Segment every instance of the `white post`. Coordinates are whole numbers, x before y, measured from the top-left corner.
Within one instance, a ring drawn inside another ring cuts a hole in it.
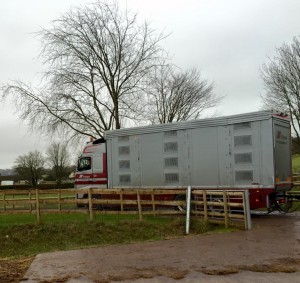
[[[189,233],[190,225],[190,215],[191,199],[191,186],[188,186],[187,190],[186,203],[186,235],[190,234]]]
[[[248,227],[244,227],[248,230],[251,230],[252,229],[252,225],[251,216],[250,206],[249,191],[247,190],[246,189],[244,193],[245,197],[244,199],[245,203],[244,208],[246,211],[245,210],[246,222],[246,226]]]

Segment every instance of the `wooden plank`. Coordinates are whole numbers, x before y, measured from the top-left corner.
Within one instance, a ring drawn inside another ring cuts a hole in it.
[[[123,191],[121,188],[120,193],[120,197],[121,207],[121,211],[124,211],[123,195]]]
[[[207,196],[206,191],[203,191],[203,197],[204,213],[204,218],[207,222],[208,218],[208,213],[207,200]]]
[[[36,189],[36,212],[37,224],[40,224],[41,222],[40,210],[39,195],[39,191],[40,190]]]
[[[70,214],[88,214],[88,210],[81,209],[83,210],[77,209],[72,210],[70,209],[66,209],[58,210],[57,208],[55,209],[45,209],[43,210],[43,214],[63,214],[61,213]]]
[[[152,209],[154,213],[156,209],[155,202],[155,193],[153,188],[151,194],[152,208]]]
[[[140,194],[138,189],[136,193],[137,195],[137,200],[138,208],[139,216],[139,220],[141,221],[143,220],[142,213],[142,208]]]
[[[88,192],[88,197],[89,203],[88,201],[89,205],[89,217],[90,221],[92,221],[94,217],[93,214],[93,209],[92,205],[93,207],[92,198],[92,189],[89,189]]]
[[[8,206],[10,205],[12,206],[17,205],[21,206],[19,205],[31,205],[36,204],[36,199],[31,199],[33,200],[27,199],[9,199],[4,201],[3,200],[3,204]]]
[[[223,196],[224,212],[224,217],[225,227],[228,228],[228,222],[229,224],[228,216],[228,212],[227,199],[227,195],[226,191],[223,191]]]

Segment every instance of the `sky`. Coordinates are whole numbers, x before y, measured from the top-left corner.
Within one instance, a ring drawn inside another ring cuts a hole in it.
[[[119,0],[121,6],[137,13],[140,20],[146,20],[150,22],[152,27],[169,35],[163,42],[163,46],[170,54],[174,63],[183,70],[195,67],[200,70],[204,78],[214,83],[216,95],[225,96],[216,110],[219,116],[230,115],[256,111],[262,108],[261,97],[264,91],[259,71],[262,65],[275,55],[276,47],[280,47],[284,43],[291,43],[294,36],[300,35],[299,0],[156,0]],[[59,18],[72,7],[83,6],[95,1],[92,0],[1,0],[0,5],[0,86],[18,79],[31,84],[37,84],[43,67],[38,57],[41,45],[34,33],[41,29],[49,27],[52,20]],[[44,152],[51,141],[38,133],[30,132],[26,122],[20,120],[12,101],[0,102],[0,169],[12,168],[17,157],[33,150]]]

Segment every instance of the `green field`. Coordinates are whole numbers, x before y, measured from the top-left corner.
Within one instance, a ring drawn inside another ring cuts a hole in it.
[[[292,165],[293,173],[300,173],[300,156],[298,153],[297,155],[293,155],[292,158]]]
[[[27,214],[23,215],[0,214],[0,237],[1,241],[0,258],[16,258],[34,255],[39,253],[62,250],[78,249],[82,248],[116,244],[158,240],[180,236],[184,236],[185,226],[185,219],[178,217],[144,217],[144,221],[139,221],[137,216],[123,215],[96,215],[94,221],[88,221],[87,215],[71,214],[47,215],[43,215],[43,223],[39,225],[35,224],[36,220],[34,215]],[[198,234],[213,231],[230,231],[230,229],[224,229],[222,225],[210,224],[201,220],[193,220],[191,223],[191,233]]]

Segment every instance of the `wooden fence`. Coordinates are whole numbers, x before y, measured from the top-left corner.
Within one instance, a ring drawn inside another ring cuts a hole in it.
[[[36,213],[37,223],[41,223],[41,214],[48,213],[85,213],[89,215],[89,219],[93,220],[95,214],[138,214],[140,220],[142,220],[144,215],[186,215],[186,189],[167,189],[163,188],[143,189],[126,189],[128,188],[108,189],[86,188],[82,189],[38,190],[4,190],[0,191],[0,213]],[[206,190],[192,189],[191,206],[190,212],[192,216],[200,217],[213,222],[223,222],[227,228],[231,224],[239,223],[247,229],[251,229],[251,223],[249,207],[248,192],[243,190],[239,191],[217,190]],[[77,193],[86,197],[82,199],[76,198]]]

